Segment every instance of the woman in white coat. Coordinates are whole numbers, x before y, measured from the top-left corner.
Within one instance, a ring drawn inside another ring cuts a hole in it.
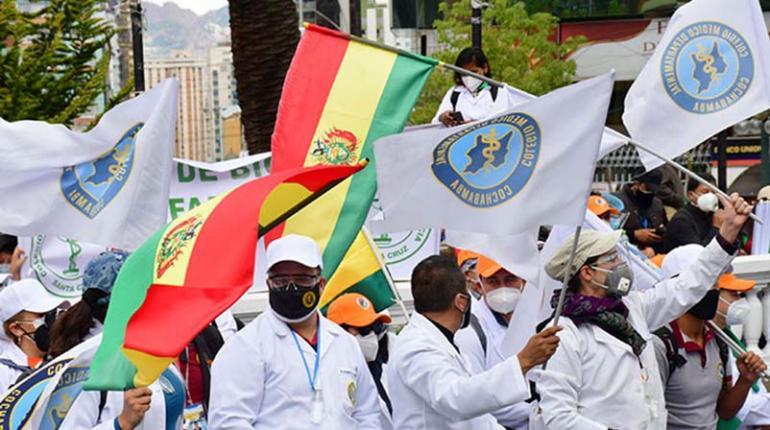
[[[725,218],[718,235],[701,253],[696,264],[675,278],[664,281],[649,290],[628,293],[633,273],[617,254],[616,246],[619,240],[619,233],[601,233],[589,230],[583,231],[578,242],[572,278],[569,285],[562,318],[558,321],[565,328],[559,335],[562,343],[543,371],[535,378],[540,396],[539,416],[550,429],[664,429],[666,425],[665,401],[651,337],[651,332],[679,316],[702,298],[732,260],[738,249],[734,242],[752,207],[735,194],[722,202],[725,207]],[[563,279],[574,240],[573,235],[546,266],[546,271],[553,279]]]
[[[499,114],[509,109],[512,105],[507,93],[503,88],[494,87],[479,79],[471,76],[465,76],[455,72],[454,80],[456,85],[447,91],[432,121],[437,124],[441,123],[447,126],[454,126],[473,121],[482,120],[494,115]],[[490,64],[480,48],[470,47],[462,50],[457,57],[455,65],[480,75],[488,77],[492,76]]]
[[[0,293],[0,322],[2,322],[2,333],[0,333],[0,394],[15,383],[20,375],[38,366],[42,361],[46,351],[40,349],[35,340],[35,331],[44,324],[44,314],[60,306],[64,301],[48,293],[44,286],[34,279],[25,279],[14,283],[4,289]]]

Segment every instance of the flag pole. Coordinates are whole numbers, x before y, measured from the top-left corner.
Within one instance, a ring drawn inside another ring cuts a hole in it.
[[[733,350],[737,355],[741,355],[748,352],[745,348],[735,341],[726,333],[715,323],[709,319],[706,323],[714,332],[719,338],[727,344],[729,348]],[[761,376],[765,379],[770,379],[770,369],[765,371]]]
[[[410,321],[410,316],[402,298],[396,287],[393,279],[388,267],[383,258],[379,248],[374,241],[368,229],[364,226],[361,231],[369,244],[378,262],[385,277],[389,287],[394,295],[396,301],[399,305],[407,321]]]
[[[563,310],[563,306],[572,270],[571,269],[574,262],[576,251],[582,228],[582,225],[578,225],[575,231],[573,244],[565,273],[562,280],[562,287],[556,309],[554,314],[553,323],[554,326],[558,325],[559,319]]]
[[[633,139],[629,139],[629,142],[637,148],[642,150],[652,155],[670,165],[706,187],[714,193],[729,200],[729,196],[715,185],[705,180],[695,173],[669,158],[662,155],[643,144]],[[748,216],[759,224],[763,224],[762,220],[753,213]]]

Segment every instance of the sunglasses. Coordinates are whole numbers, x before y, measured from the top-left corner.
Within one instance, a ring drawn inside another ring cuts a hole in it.
[[[383,322],[379,321],[365,327],[354,327],[346,325],[342,326],[345,328],[352,328],[356,329],[361,336],[366,336],[373,332],[378,335],[386,331],[387,327]]]

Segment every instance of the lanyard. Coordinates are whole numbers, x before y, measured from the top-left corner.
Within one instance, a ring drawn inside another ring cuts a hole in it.
[[[318,373],[320,357],[321,353],[321,347],[320,324],[317,330],[317,335],[316,354],[313,373],[312,378],[310,372],[309,367],[296,335],[292,329],[291,332],[293,338],[296,346],[300,354],[310,385],[311,390],[314,392],[316,391],[316,382]]]

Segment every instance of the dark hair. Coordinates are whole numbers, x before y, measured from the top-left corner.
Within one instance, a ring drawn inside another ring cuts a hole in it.
[[[695,178],[689,177],[687,184],[687,192],[695,191],[701,183],[694,179]],[[703,179],[712,184],[716,186],[716,180],[714,176],[709,173],[704,173],[700,175]]]
[[[16,236],[9,235],[0,233],[0,253],[12,254],[17,246],[18,240]]]
[[[472,64],[478,67],[487,67],[487,72],[485,76],[492,78],[491,67],[485,54],[480,48],[472,47],[467,47],[459,53],[455,62],[455,66],[462,67],[468,64]],[[462,75],[456,71],[454,75],[454,80],[457,85],[462,85]]]
[[[568,282],[568,291],[573,292],[578,292],[581,284],[579,277],[579,273],[580,269],[584,266],[591,266],[595,264],[598,260],[599,256],[595,256],[593,257],[589,257],[585,262],[576,272],[570,279]]]
[[[89,332],[95,325],[93,313],[91,307],[85,300],[81,301],[69,308],[56,319],[51,328],[49,337],[50,343],[48,354],[51,358],[55,358],[65,352],[84,341]]]
[[[411,278],[411,288],[415,310],[420,313],[427,312],[443,311],[450,308],[457,294],[467,294],[465,277],[453,259],[438,255],[429,257],[420,262],[413,270]]]

